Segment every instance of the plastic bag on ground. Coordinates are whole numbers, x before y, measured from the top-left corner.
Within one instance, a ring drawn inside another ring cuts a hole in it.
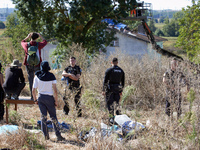
[[[0,126],[0,135],[3,134],[17,133],[19,128],[18,127],[17,125],[2,125],[4,126]]]
[[[114,119],[115,123],[116,122],[121,128],[123,124],[128,121],[133,121],[126,115],[116,115]]]
[[[144,125],[138,122],[132,121],[126,121],[122,126],[122,132],[124,136],[128,135],[130,133],[134,134],[134,132],[142,131],[145,127]]]

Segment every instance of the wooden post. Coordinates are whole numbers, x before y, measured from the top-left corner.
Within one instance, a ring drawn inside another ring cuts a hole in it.
[[[23,99],[21,98],[18,100],[7,99],[5,100],[6,108],[6,122],[8,125],[8,120],[9,116],[8,111],[8,106],[6,105],[11,104],[15,104],[15,108],[14,108],[17,112],[17,104],[35,104],[34,101],[27,98]]]

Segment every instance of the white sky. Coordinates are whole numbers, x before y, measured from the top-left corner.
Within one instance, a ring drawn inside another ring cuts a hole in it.
[[[182,8],[192,4],[192,2],[191,2],[192,0],[137,0],[141,2],[142,1],[144,1],[146,3],[152,3],[153,7],[153,10],[171,9],[176,10],[181,10]],[[9,8],[13,8],[16,6],[14,5],[13,5],[11,0],[0,0],[0,8],[6,8],[8,6]]]
[[[8,8],[14,8],[16,6],[14,5],[13,5],[11,0],[0,0],[0,8],[6,8],[8,5]]]
[[[169,9],[176,10],[180,10],[184,7],[185,9],[187,5],[191,6],[192,4],[192,0],[140,0],[140,2],[143,1],[146,3],[152,3],[153,7],[152,9],[155,10]]]

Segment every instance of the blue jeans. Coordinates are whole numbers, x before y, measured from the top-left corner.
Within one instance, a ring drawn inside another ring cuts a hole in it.
[[[47,125],[47,112],[49,113],[52,123],[56,136],[60,136],[61,135],[58,122],[56,114],[55,103],[54,97],[49,95],[39,94],[38,101],[39,108],[41,113],[41,128],[44,135],[45,136],[49,136]]]
[[[32,89],[34,76],[36,71],[40,70],[40,67],[39,66],[35,67],[37,66],[31,66],[27,65],[26,68],[28,74],[29,86],[31,94],[31,99],[33,97],[32,94]]]

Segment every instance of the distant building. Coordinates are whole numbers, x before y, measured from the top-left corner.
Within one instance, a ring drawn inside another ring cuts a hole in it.
[[[156,51],[152,49],[152,46],[148,38],[145,33],[143,26],[142,25],[138,27],[138,32],[132,32],[126,29],[128,27],[122,28],[118,27],[118,30],[117,28],[113,28],[117,31],[115,37],[118,39],[116,40],[111,42],[111,43],[107,48],[106,46],[107,54],[108,55],[109,55],[117,50],[119,50],[126,54],[133,56],[139,57],[140,59],[143,55],[147,54],[152,57],[155,57],[160,58],[161,56],[160,54],[156,53]],[[156,42],[162,49],[163,47],[163,41],[167,41],[168,40],[157,36],[154,36]],[[108,29],[110,30],[114,29],[112,28]]]
[[[59,62],[58,64],[59,56],[52,56],[52,52],[56,49],[57,45],[54,45],[50,43],[49,43],[42,49],[41,54],[42,60],[45,60],[49,62],[51,67],[51,69],[56,69],[60,67],[60,66]]]

